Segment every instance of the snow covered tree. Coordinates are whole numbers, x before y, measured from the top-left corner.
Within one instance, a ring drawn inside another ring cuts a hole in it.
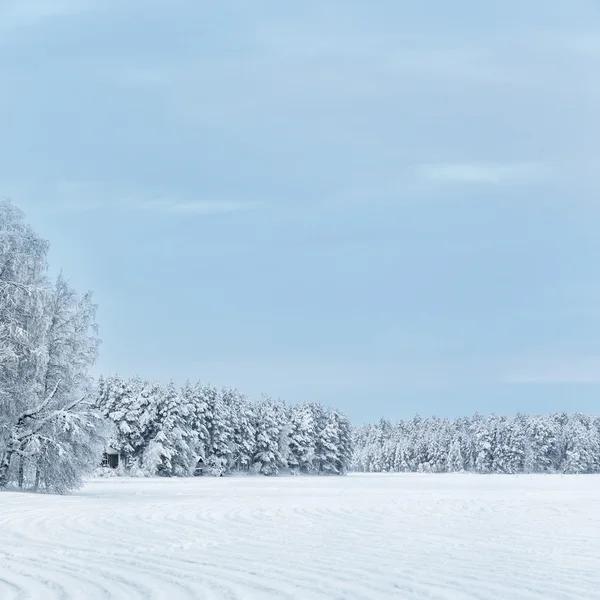
[[[445,472],[447,468],[447,459],[449,451],[450,441],[448,431],[448,425],[447,421],[438,418],[434,418],[429,422],[428,449],[428,454],[430,469],[433,472]]]
[[[463,471],[465,466],[461,446],[461,441],[460,437],[456,436],[452,440],[449,447],[447,463],[447,471],[452,472],[459,472]]]
[[[566,453],[563,469],[564,473],[591,473],[598,472],[600,465],[600,438],[596,428],[592,426],[589,417],[581,414],[575,414],[569,420],[565,428],[566,448]]]
[[[158,420],[158,408],[164,395],[164,387],[156,382],[143,381],[137,377],[126,379],[115,376],[104,380],[99,388],[96,403],[103,416],[114,424],[114,432],[109,441],[109,445],[118,452],[121,457],[122,467],[136,475],[156,475],[151,465],[156,463],[147,460],[147,449],[150,442],[157,433]]]
[[[197,383],[194,387],[194,410],[192,424],[193,429],[195,430],[199,440],[200,454],[204,461],[208,461],[209,456],[212,452],[212,442],[211,431],[215,428],[212,426],[213,420],[211,410],[211,406],[214,411],[214,403],[209,407],[209,397],[201,383]]]
[[[98,347],[95,322],[96,310],[89,294],[79,298],[61,274],[52,288],[45,277],[47,244],[38,238],[23,221],[23,215],[7,201],[0,201],[0,488],[13,481],[24,487],[37,487],[50,492],[63,492],[81,485],[82,477],[93,468],[101,456],[106,430],[99,413],[94,410],[90,393],[89,369],[96,359]]]
[[[232,466],[235,470],[240,471],[248,470],[250,468],[255,451],[255,444],[256,434],[254,422],[255,418],[252,407],[247,397],[241,394],[237,389],[227,388],[222,391],[222,399],[227,412],[231,418],[231,431],[232,453],[231,460]]]
[[[332,409],[326,412],[320,405],[312,404],[313,418],[316,424],[316,432],[317,436],[315,452],[315,462],[318,472],[333,474],[345,474],[348,470],[352,461],[353,446],[350,423],[345,416]],[[390,452],[386,462],[386,470],[391,470],[394,452]],[[391,431],[391,427],[385,430],[384,437],[379,438],[385,442],[385,436],[389,435]]]
[[[479,418],[477,414],[472,425],[472,431],[474,454],[474,466],[476,471],[480,473],[488,473],[492,472],[494,456],[495,432],[495,423],[490,419]]]
[[[349,470],[351,465],[353,452],[352,427],[348,418],[343,414],[338,411],[333,411],[333,417],[336,422],[338,431],[338,455],[337,470],[339,475],[345,475]],[[392,456],[395,457],[395,448]]]
[[[519,473],[523,471],[525,458],[526,442],[525,438],[526,432],[526,425],[523,415],[518,415],[516,419],[508,419],[505,417],[500,417],[494,420],[493,424],[494,430],[494,448],[491,471],[498,473]]]
[[[158,406],[155,427],[155,433],[144,453],[143,464],[147,470],[162,476],[189,476],[193,473],[199,457],[196,433],[190,428],[191,407],[182,397],[176,389],[174,383],[170,382],[166,387]]]
[[[96,405],[105,418],[109,419],[114,423],[113,434],[110,441],[111,447],[118,451],[125,461],[130,464],[136,456],[138,450],[144,446],[145,440],[140,425],[140,413],[135,406],[136,398],[140,397],[143,384],[139,379],[124,380],[116,376],[103,379],[97,392]]]
[[[186,406],[188,427],[193,434],[196,450],[197,460],[206,460],[210,443],[210,435],[207,427],[208,419],[208,405],[202,391],[202,386],[199,382],[193,385],[187,380],[180,393],[182,401]]]
[[[256,407],[256,417],[255,428],[256,436],[255,453],[253,461],[254,468],[260,473],[266,475],[277,475],[280,469],[286,465],[284,458],[281,453],[281,447],[282,425],[280,415],[280,409],[274,401],[265,395]]]
[[[561,459],[561,455],[559,447],[559,434],[560,428],[552,414],[550,417],[545,418],[537,416],[527,420],[527,428],[525,441],[524,470],[531,473],[542,472],[556,472],[560,467]]]
[[[292,470],[307,474],[313,473],[318,469],[315,464],[317,437],[317,424],[315,420],[315,414],[310,404],[303,404],[294,407],[290,410],[289,455],[288,462]]]
[[[338,467],[340,460],[339,444],[340,434],[337,421],[334,417],[333,411],[330,411],[327,416],[325,427],[320,431],[319,442],[320,451],[318,456],[319,472],[324,473],[340,474]]]
[[[99,342],[96,336],[97,328],[95,323],[96,309],[89,294],[79,298],[60,274],[46,306],[45,363],[40,375],[41,386],[38,393],[38,400],[42,403],[52,397],[44,409],[35,417],[31,418],[31,433],[22,449],[21,458],[36,468],[36,486],[42,484],[48,491],[65,491],[81,484],[86,465],[95,466],[104,449],[104,440],[108,431],[98,412],[94,410],[89,370],[96,360]],[[42,421],[47,418],[46,423],[42,425]]]
[[[209,443],[206,455],[206,462],[214,476],[220,476],[228,472],[231,466],[233,454],[233,431],[231,423],[231,417],[228,407],[223,400],[223,394],[215,387],[207,385],[201,388],[202,401],[206,404],[206,426],[209,436]]]
[[[44,368],[43,338],[46,325],[44,321],[44,309],[48,291],[46,272],[47,243],[39,238],[24,221],[23,214],[6,200],[0,200],[0,487],[7,485],[9,480],[9,470],[14,456],[20,452],[21,446],[17,431],[25,425],[23,417],[33,405],[32,401],[39,385],[39,372]]]

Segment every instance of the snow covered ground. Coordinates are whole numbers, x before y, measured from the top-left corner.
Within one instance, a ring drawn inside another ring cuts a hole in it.
[[[0,599],[188,599],[400,599],[583,599],[600,598],[600,476],[354,475],[344,478],[201,478],[189,480],[95,480],[79,493],[61,498],[0,492]]]

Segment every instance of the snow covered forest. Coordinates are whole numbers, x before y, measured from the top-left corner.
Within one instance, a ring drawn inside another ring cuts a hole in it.
[[[109,444],[122,456],[121,472],[133,475],[192,476],[199,461],[209,473],[217,476],[234,472],[250,472],[266,475],[276,475],[282,471],[305,474],[344,474],[348,471],[352,456],[350,423],[344,415],[334,410],[325,410],[318,402],[289,407],[282,402],[265,396],[256,404],[235,389],[221,389],[208,385],[186,383],[180,390],[172,383],[165,385],[155,382],[113,377],[99,382],[97,405],[106,419],[115,425],[115,433]]]
[[[121,457],[118,473],[126,475],[179,477],[192,476],[200,469],[216,476],[238,472],[274,475],[281,473],[345,475],[350,470],[362,472],[594,473],[600,472],[600,417],[560,414],[532,417],[520,414],[513,418],[481,415],[453,420],[417,417],[394,425],[385,420],[353,430],[346,415],[315,402],[292,406],[265,396],[256,403],[234,389],[189,382],[181,387],[133,378],[110,377],[94,383],[89,373],[97,358],[99,345],[95,307],[90,293],[78,295],[61,273],[53,283],[48,274],[48,245],[25,222],[23,214],[7,200],[0,200],[0,489],[10,486],[59,493],[81,486],[85,477],[97,470],[109,445]]]
[[[235,390],[188,384],[178,391],[175,386],[116,378],[101,380],[96,387],[89,373],[98,356],[96,309],[90,294],[78,295],[61,273],[52,284],[48,274],[48,244],[27,225],[22,214],[8,199],[0,201],[0,489],[8,486],[52,492],[64,492],[82,485],[84,477],[96,470],[109,443],[124,457],[126,473],[139,475],[192,476],[199,461],[213,474],[219,475],[236,471],[249,471],[271,476],[281,472],[346,474],[351,460],[351,426],[344,414],[312,404],[291,407],[265,397],[255,405]]]
[[[562,413],[543,416],[529,416],[520,414],[513,418],[492,415],[452,420],[434,418],[424,419],[418,416],[409,421],[401,421],[394,425],[383,419],[377,425],[366,425],[354,431],[355,450],[352,465],[353,470],[364,472],[429,472],[438,473],[467,471],[481,473],[559,473],[582,474],[600,472],[600,418],[577,414],[569,415]]]

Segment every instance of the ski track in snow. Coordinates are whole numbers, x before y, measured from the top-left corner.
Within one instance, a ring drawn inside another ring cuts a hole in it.
[[[54,497],[6,492],[0,493],[0,600],[108,599],[305,600],[372,599],[521,600],[600,599],[600,476],[364,475],[353,475],[343,478],[270,478],[248,477],[159,480],[109,479],[91,481],[83,491],[70,496]]]

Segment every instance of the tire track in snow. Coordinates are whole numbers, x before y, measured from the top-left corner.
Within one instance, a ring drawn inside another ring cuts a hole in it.
[[[5,493],[0,496],[0,599],[179,600],[332,600],[339,599],[364,600],[388,598],[458,600],[580,600],[600,598],[600,518],[596,509],[600,496],[600,477],[545,477],[394,475],[378,475],[341,478],[236,478],[181,480],[96,480],[81,493],[65,497],[48,497]]]

